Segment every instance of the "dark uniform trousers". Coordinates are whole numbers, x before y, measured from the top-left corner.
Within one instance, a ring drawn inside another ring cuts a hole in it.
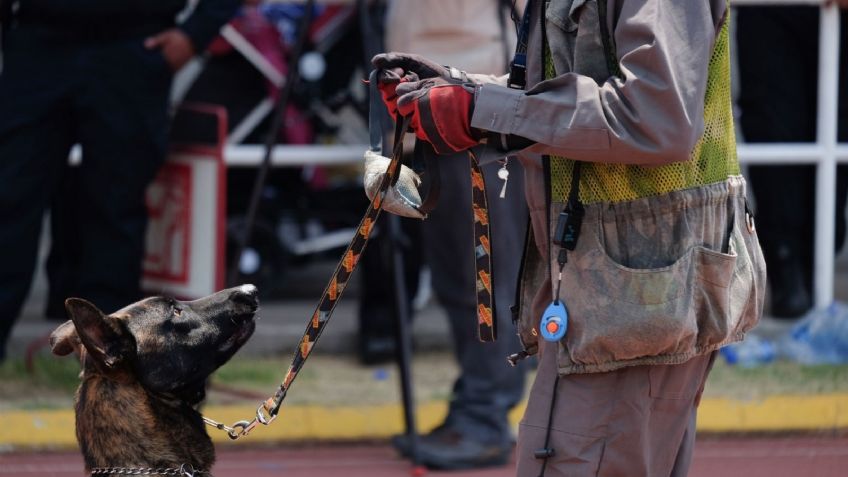
[[[140,279],[146,227],[145,190],[165,158],[167,109],[171,72],[160,52],[144,49],[143,38],[162,29],[158,26],[131,34],[96,36],[80,29],[75,32],[52,26],[25,24],[5,29],[3,39],[3,69],[0,75],[0,258],[0,354],[32,282],[44,212],[52,203],[59,204],[72,223],[65,231],[60,253],[77,264],[66,281],[74,286],[67,292],[90,300],[105,311],[112,312],[140,297]],[[67,173],[69,150],[75,142],[82,146],[83,162],[75,172],[75,184],[61,196],[56,196],[59,184]]]

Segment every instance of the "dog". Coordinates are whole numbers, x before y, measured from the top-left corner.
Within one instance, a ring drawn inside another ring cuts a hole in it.
[[[106,469],[154,470],[163,475],[208,474],[215,460],[214,448],[197,407],[205,397],[206,383],[211,373],[228,361],[253,333],[258,306],[257,289],[253,284],[227,289],[194,301],[184,302],[167,297],[147,298],[108,315],[86,300],[75,298],[66,299],[65,306],[70,320],[58,327],[49,337],[53,354],[62,356],[77,352],[82,362],[81,382],[75,397],[76,433],[87,471],[101,475],[112,475]]]

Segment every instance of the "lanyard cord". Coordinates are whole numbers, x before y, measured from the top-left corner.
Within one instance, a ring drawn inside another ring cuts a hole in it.
[[[545,472],[548,461],[549,458],[555,455],[555,450],[549,446],[556,401],[557,400],[559,376],[558,372],[553,385],[551,403],[549,413],[544,445],[543,449],[538,449],[533,453],[536,458],[542,459],[542,465],[540,471],[539,477],[544,477]]]
[[[526,83],[526,74],[527,52],[530,24],[530,19],[532,10],[533,0],[528,0],[517,33],[517,40],[516,47],[512,62],[510,64],[510,70],[507,84],[509,88],[518,89],[525,89]]]
[[[567,261],[567,250],[574,250],[579,235],[579,231],[584,211],[583,207],[579,200],[579,185],[581,161],[574,161],[571,184],[568,201],[566,206],[560,214],[553,242],[555,244],[560,245],[557,257],[559,268],[556,290],[553,298],[554,302],[558,302],[562,279],[562,272]]]

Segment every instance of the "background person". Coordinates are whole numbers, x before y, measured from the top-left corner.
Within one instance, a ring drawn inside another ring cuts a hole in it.
[[[43,217],[57,191],[72,144],[80,143],[84,156],[71,190],[66,190],[63,203],[75,215],[71,239],[56,246],[73,246],[67,252],[79,266],[68,280],[68,293],[86,297],[103,310],[113,311],[140,298],[140,281],[146,222],[145,191],[165,157],[168,122],[168,100],[172,74],[205,47],[235,12],[238,0],[202,0],[184,22],[176,25],[176,15],[187,5],[184,0],[127,3],[102,0],[71,2],[60,0],[3,0],[3,68],[0,79],[0,196],[0,324],[0,358],[5,356],[5,344],[28,292],[34,272]]]
[[[418,441],[417,453],[421,464],[438,469],[475,468],[506,464],[511,456],[514,439],[507,413],[523,398],[525,367],[505,368],[505,357],[520,348],[509,308],[515,298],[514,290],[526,230],[527,216],[520,165],[513,159],[506,164],[509,174],[505,198],[499,197],[503,181],[497,177],[501,164],[495,163],[484,166],[493,233],[495,288],[500,339],[494,343],[482,343],[477,338],[476,285],[472,228],[470,169],[466,153],[440,160],[441,192],[436,209],[423,221],[402,219],[405,238],[405,271],[410,300],[415,293],[421,259],[431,269],[433,290],[449,321],[454,352],[461,372],[454,383],[447,416],[441,424]],[[515,35],[510,15],[511,3],[497,0],[391,0],[386,19],[386,44],[389,48],[425,54],[441,62],[472,71],[506,71]],[[363,261],[363,287],[360,305],[360,355],[366,363],[394,355],[395,311],[394,279],[386,268],[391,262],[386,220],[382,220],[379,238],[371,243]],[[401,454],[408,453],[408,442],[404,435],[391,440]]]

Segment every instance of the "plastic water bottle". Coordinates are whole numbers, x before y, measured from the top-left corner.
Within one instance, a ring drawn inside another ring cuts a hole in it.
[[[811,311],[789,330],[787,334],[780,342],[780,352],[782,356],[802,364],[835,364],[848,362],[848,306],[840,303],[833,303],[828,308]]]
[[[770,362],[774,360],[777,354],[776,348],[773,342],[749,333],[743,341],[726,346],[719,351],[729,365],[734,365],[747,368],[759,366]]]

